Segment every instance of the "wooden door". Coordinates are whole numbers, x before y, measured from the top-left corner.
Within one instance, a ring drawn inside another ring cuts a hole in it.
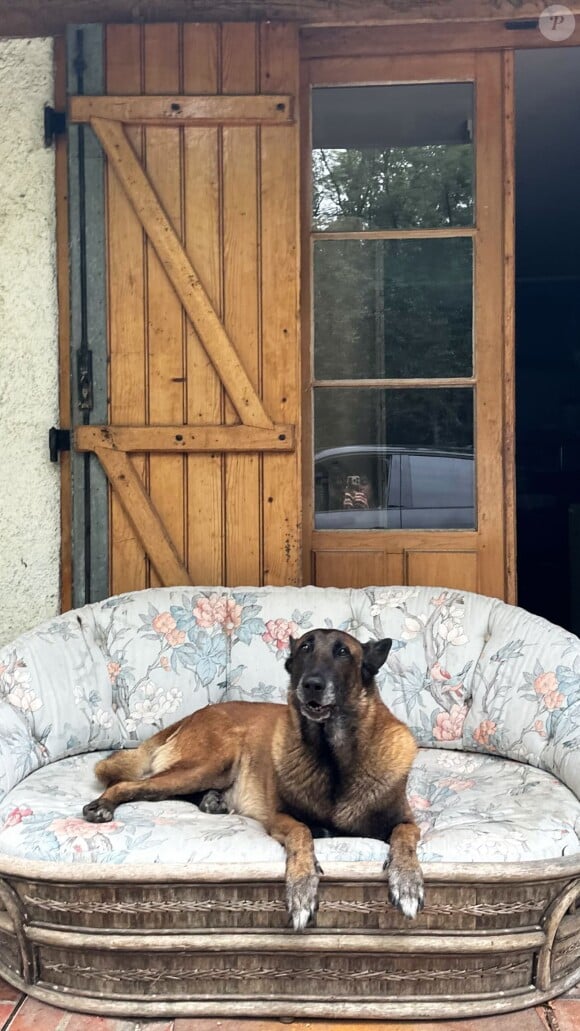
[[[96,418],[88,405],[74,432],[74,451],[96,454],[107,476],[108,541],[97,548],[96,562],[108,567],[107,592],[118,593],[158,584],[285,584],[298,582],[301,574],[298,424],[299,385],[298,306],[298,215],[297,38],[295,29],[275,24],[108,25],[99,40],[103,84],[80,79],[84,94],[69,97],[69,124],[84,127],[84,146],[96,147],[104,157],[104,264],[106,324],[106,417]],[[74,601],[94,600],[88,589]]]
[[[317,59],[303,62],[304,310],[313,313],[304,331],[305,459],[305,576],[320,585],[423,584],[465,589],[514,600],[512,345],[513,240],[511,126],[511,56],[492,53]]]

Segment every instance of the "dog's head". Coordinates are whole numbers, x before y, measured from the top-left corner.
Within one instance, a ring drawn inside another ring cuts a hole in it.
[[[374,677],[387,658],[392,642],[389,638],[363,644],[347,633],[332,629],[316,629],[308,631],[298,639],[290,638],[290,653],[285,665],[291,676],[289,702],[308,720],[321,724],[337,714],[355,711],[360,705],[361,701],[374,691]]]

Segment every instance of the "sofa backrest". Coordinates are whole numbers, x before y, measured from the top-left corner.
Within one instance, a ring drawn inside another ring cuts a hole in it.
[[[361,589],[303,588],[208,588],[152,589],[118,597],[70,612],[24,635],[0,652],[0,795],[37,766],[77,752],[129,746],[204,705],[231,699],[285,701],[287,680],[284,664],[289,638],[317,626],[336,626],[362,639],[391,636],[395,644],[377,679],[382,697],[396,715],[410,726],[420,745],[495,752],[551,769],[580,794],[580,769],[577,776],[563,720],[579,716],[580,696],[574,678],[580,666],[580,641],[539,619],[497,600],[463,592],[429,588],[382,587]]]

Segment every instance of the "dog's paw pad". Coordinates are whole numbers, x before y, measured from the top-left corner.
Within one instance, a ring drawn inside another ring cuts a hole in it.
[[[113,818],[113,810],[108,803],[98,798],[84,806],[83,811],[83,816],[86,821],[96,823],[110,822]]]
[[[319,878],[316,873],[293,879],[288,879],[286,891],[288,910],[294,931],[298,932],[304,930],[310,922],[314,922],[315,915],[318,907],[318,892]]]
[[[419,867],[404,867],[394,864],[390,864],[387,869],[390,900],[407,919],[414,919],[424,907],[424,890],[422,873]]]
[[[230,811],[224,800],[223,793],[213,789],[206,792],[199,803],[199,809],[203,812],[210,814],[226,814]]]

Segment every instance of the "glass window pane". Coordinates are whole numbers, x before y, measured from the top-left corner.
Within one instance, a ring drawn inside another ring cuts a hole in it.
[[[316,379],[392,378],[434,378],[471,376],[473,366],[472,315],[473,263],[471,238],[455,237],[411,240],[317,240],[314,245],[314,346]]]
[[[476,529],[473,391],[469,388],[454,389],[450,388],[385,390],[368,388],[317,388],[314,397],[315,465],[315,527],[320,529]]]
[[[435,84],[333,87],[319,87],[312,90],[313,157],[313,227],[320,231],[357,231],[377,229],[403,229],[417,227],[467,226],[473,224],[473,87],[471,83],[441,83]]]

